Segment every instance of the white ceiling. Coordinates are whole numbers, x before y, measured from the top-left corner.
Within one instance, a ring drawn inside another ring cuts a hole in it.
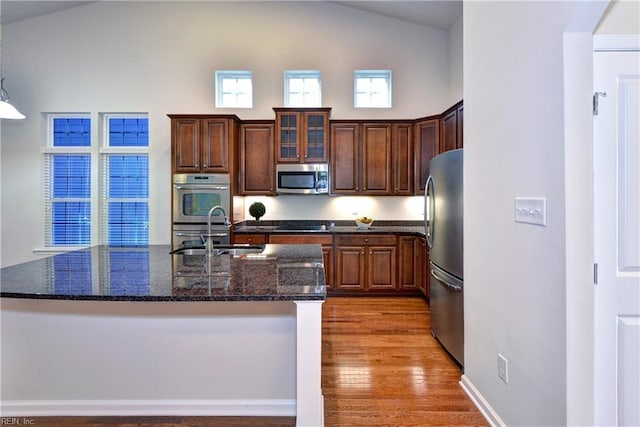
[[[439,29],[446,30],[462,15],[462,0],[429,1],[352,1],[333,1],[333,3],[414,23]],[[79,1],[65,0],[59,1],[1,0],[2,23],[7,24],[66,9],[83,5],[92,1]]]

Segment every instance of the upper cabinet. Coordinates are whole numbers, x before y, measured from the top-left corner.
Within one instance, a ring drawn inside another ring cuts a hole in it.
[[[235,116],[209,116],[187,115],[170,115],[172,134],[172,173],[231,173],[233,160],[233,147],[237,138],[238,120]]]
[[[394,123],[392,127],[392,147],[393,169],[392,167],[393,193],[396,195],[413,195],[414,191],[414,162],[413,125],[409,122],[403,122],[401,123]]]
[[[238,178],[238,189],[240,195],[275,195],[275,173],[274,148],[274,126],[273,121],[256,121],[254,122],[245,122],[240,127]]]
[[[429,173],[429,160],[439,153],[440,137],[440,119],[437,117],[428,117],[417,121],[414,126],[415,177],[414,186],[415,194],[424,194],[425,186]]]
[[[460,148],[463,148],[463,106],[462,102],[460,102],[443,113],[441,123],[441,131],[440,152],[444,152]]]
[[[328,151],[329,145],[329,120],[330,108],[274,108],[276,116],[276,159],[278,163],[326,163],[330,157]]]
[[[333,194],[370,195],[391,195],[392,169],[391,145],[392,125],[388,123],[338,122],[331,122],[331,190]]]

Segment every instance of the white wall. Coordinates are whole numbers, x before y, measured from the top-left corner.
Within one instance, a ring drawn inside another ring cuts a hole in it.
[[[567,226],[568,216],[585,203],[584,187],[592,185],[590,181],[576,182],[575,178],[584,177],[588,154],[575,158],[580,165],[573,170],[564,154],[575,155],[576,141],[585,135],[578,128],[591,126],[590,119],[575,103],[576,97],[588,98],[590,91],[583,79],[568,87],[564,83],[564,32],[583,16],[589,2],[464,2],[465,177],[465,377],[485,400],[498,419],[508,425],[568,425],[567,401],[585,403],[584,393],[576,399],[567,398],[567,380],[573,388],[578,380],[574,370],[568,377],[568,343],[567,326],[571,325],[570,333],[581,332],[574,321],[585,313],[567,313],[567,276],[574,282],[583,278],[584,252],[567,262],[567,248],[574,248],[576,242],[565,240],[590,231],[588,221],[580,221],[579,229]],[[514,198],[518,196],[547,197],[547,227],[514,223]],[[497,376],[497,353],[503,354],[509,360],[509,384],[504,384]],[[581,409],[572,408],[571,422],[589,419],[575,414]],[[565,96],[570,97],[566,113],[579,113],[569,121],[565,114]],[[567,198],[566,189],[581,192],[572,198]],[[570,68],[582,61],[568,57]],[[583,47],[581,39],[567,44]],[[571,349],[589,345],[588,339]],[[565,147],[566,131],[571,142]],[[590,363],[579,360],[588,369]]]
[[[2,266],[34,259],[33,249],[42,247],[43,224],[41,170],[45,112],[89,112],[96,122],[98,112],[148,112],[150,120],[150,198],[151,204],[150,243],[170,242],[170,128],[167,113],[234,113],[245,119],[273,119],[272,107],[283,105],[283,71],[287,69],[320,69],[323,73],[323,105],[332,107],[332,117],[339,119],[386,118],[409,119],[440,113],[450,105],[448,67],[448,32],[371,14],[327,2],[98,2],[3,26],[2,70],[14,104],[28,119],[20,121],[3,121],[1,130]],[[390,68],[393,72],[393,109],[354,110],[352,106],[352,72],[358,68]],[[213,98],[213,75],[215,69],[251,69],[254,73],[254,108],[245,110],[215,109]],[[375,215],[381,219],[396,207],[395,201]],[[285,211],[295,212],[299,203],[282,206]]]
[[[600,35],[607,34],[640,34],[640,2],[631,0],[612,0],[604,15],[596,28],[595,33]]]
[[[463,16],[461,15],[453,25],[448,29],[449,40],[448,38],[449,46],[449,103],[452,105],[463,99],[463,27]]]

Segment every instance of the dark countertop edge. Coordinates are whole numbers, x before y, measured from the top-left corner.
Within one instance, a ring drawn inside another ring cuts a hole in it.
[[[223,295],[217,296],[129,296],[125,295],[119,296],[107,295],[103,296],[97,295],[61,295],[31,294],[8,292],[0,292],[0,298],[28,299],[49,300],[80,301],[94,301],[135,302],[233,302],[254,301],[258,302],[281,301],[311,301],[315,300],[319,301],[327,299],[326,291],[323,295],[285,295],[277,296],[273,295],[237,296],[227,296]]]
[[[281,221],[262,221],[259,225],[254,221],[242,221],[234,225],[234,233],[239,234],[270,233],[268,234],[299,234],[322,235],[349,234],[366,234],[364,233],[377,234],[414,235],[420,237],[425,237],[424,226],[421,221],[383,221],[375,222],[369,229],[363,230],[356,227],[353,221],[340,220],[338,221],[314,220],[283,220]],[[327,230],[298,230],[292,229],[288,230],[276,229],[283,225],[292,223],[303,225],[326,225]],[[336,223],[333,227],[327,226],[331,223]]]

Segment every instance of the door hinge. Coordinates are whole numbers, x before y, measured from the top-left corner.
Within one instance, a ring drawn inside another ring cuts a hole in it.
[[[595,92],[592,99],[593,115],[596,116],[598,115],[599,107],[599,97],[602,96],[603,98],[607,96],[606,92]]]
[[[598,283],[598,264],[596,263],[594,263],[593,270],[593,275],[594,273],[593,280],[595,285],[599,284]]]

